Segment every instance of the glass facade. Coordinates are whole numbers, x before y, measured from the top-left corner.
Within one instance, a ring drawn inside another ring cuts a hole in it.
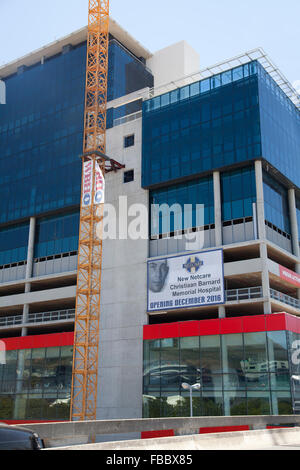
[[[65,214],[58,216],[50,217],[39,219],[37,223],[34,256],[37,258],[44,257],[56,254],[72,252],[78,250],[79,219],[79,211]]]
[[[80,203],[81,162],[79,158],[82,152],[85,74],[86,60],[86,44],[83,43],[51,58],[45,60],[44,64],[38,64],[28,68],[20,68],[18,73],[6,79],[7,105],[0,108],[0,224],[76,205]],[[112,38],[109,48],[109,70],[108,99],[111,100],[153,84],[153,77],[142,62],[136,58]]]
[[[222,217],[223,221],[228,221],[242,218],[251,217],[253,216],[253,205],[256,201],[256,193],[255,170],[252,166],[228,172],[221,173],[221,187],[222,209]]]
[[[197,204],[204,205],[204,220],[201,218],[200,226],[205,225],[214,224],[214,204],[213,181],[211,177],[196,179],[192,181],[180,184],[169,186],[166,188],[150,191],[150,205],[162,206],[165,204],[174,209],[169,215],[169,211],[161,211],[159,214],[159,220],[155,220],[151,219],[151,235],[155,235],[172,232],[179,230],[191,228],[199,226],[199,218],[197,218]],[[185,209],[184,205],[191,205],[193,206]],[[152,216],[155,217],[155,211]]]
[[[55,347],[9,351],[6,352],[6,365],[0,365],[0,420],[65,420],[69,419],[72,372],[73,346],[62,346]]]
[[[292,414],[293,409],[290,376],[290,362],[287,331],[262,332],[162,339],[144,341],[144,417],[190,416],[189,393],[183,390],[181,385],[184,381],[190,384],[201,383],[201,389],[193,393],[194,416],[249,415]]]
[[[210,78],[167,93],[144,102],[143,107],[143,164],[142,187],[149,187],[153,185],[166,183],[178,178],[194,175],[240,162],[254,159],[261,156],[261,143],[258,88],[257,63],[253,62]]]
[[[0,266],[28,260],[27,259],[28,239],[29,235],[29,223],[22,223],[24,224],[10,226],[0,229]]]
[[[131,53],[116,40],[112,39],[109,46],[109,59],[108,82],[108,101],[110,101],[138,90],[148,87],[153,87],[154,81],[152,73],[148,70],[142,60],[140,60]]]
[[[264,195],[265,217],[266,220],[281,230],[290,235],[290,219],[289,214],[288,193],[286,189],[279,183],[272,178],[271,176],[264,172],[263,177]]]
[[[300,112],[268,74],[261,65],[258,69],[259,82],[260,124],[261,125],[262,155],[267,160],[278,170],[298,187],[300,186],[299,152],[300,144]]]
[[[60,54],[45,61],[45,63],[33,66],[6,79],[7,97],[7,105],[1,107],[0,122],[0,224],[79,203],[80,195],[81,162],[79,158],[82,148],[84,93],[84,67],[87,47],[79,46],[64,54]]]
[[[82,152],[85,74],[86,60],[86,44],[82,43],[75,47],[66,47],[63,52],[31,67],[21,67],[17,73],[5,79],[7,94],[7,105],[0,107],[0,266],[27,260],[29,223],[22,223],[27,218],[64,210],[66,214],[43,217],[37,220],[35,252],[34,257],[42,257],[78,250],[79,213],[70,213],[70,209],[80,204],[81,178],[81,162],[79,158]],[[108,100],[112,100],[142,88],[153,86],[153,77],[142,62],[111,37],[109,45],[109,63]],[[116,109],[112,109],[108,115],[108,127],[113,126],[113,120],[126,114],[141,110],[141,100]],[[4,224],[21,220],[20,224],[4,227]]]
[[[295,184],[300,187],[300,172],[298,162],[300,142],[300,112],[258,62],[254,61],[212,77],[156,97],[144,102],[143,107],[143,165],[142,186],[146,188],[160,184],[165,184],[173,180],[205,172],[262,157],[268,161]]]

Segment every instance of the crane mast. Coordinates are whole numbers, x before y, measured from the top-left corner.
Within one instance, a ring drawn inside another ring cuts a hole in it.
[[[89,0],[85,102],[83,142],[81,199],[76,300],[75,332],[74,337],[73,368],[70,417],[71,421],[96,420],[98,373],[99,335],[102,258],[102,239],[98,236],[101,231],[103,218],[104,189],[105,185],[104,176],[107,159],[105,155],[106,147],[106,117],[107,95],[108,57],[109,29],[109,0]]]

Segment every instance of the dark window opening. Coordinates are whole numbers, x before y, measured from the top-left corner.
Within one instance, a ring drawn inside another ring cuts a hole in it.
[[[126,148],[134,146],[135,142],[135,135],[133,134],[125,137],[124,138],[124,148]]]
[[[134,170],[131,170],[124,172],[124,183],[128,183],[134,181]]]

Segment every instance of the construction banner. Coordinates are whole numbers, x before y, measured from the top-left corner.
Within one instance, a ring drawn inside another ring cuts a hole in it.
[[[98,164],[99,163],[95,163],[95,183],[94,204],[96,205],[103,204],[105,201],[105,180],[102,172]]]
[[[82,199],[82,206],[84,207],[88,207],[91,205],[92,201],[92,187],[93,165],[93,161],[90,160],[83,163],[83,178]]]
[[[161,259],[154,259],[148,262],[148,312],[191,308],[216,305],[225,304],[224,273],[223,250],[213,250],[182,256],[168,257]]]

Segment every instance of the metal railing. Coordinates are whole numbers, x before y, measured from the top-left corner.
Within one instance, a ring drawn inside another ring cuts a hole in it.
[[[300,302],[299,300],[288,295],[273,289],[270,289],[270,296],[275,300],[277,300],[293,307],[299,309],[300,307]]]
[[[300,94],[278,68],[271,60],[262,48],[258,48],[239,55],[230,59],[223,61],[194,73],[183,77],[177,80],[150,89],[150,97],[155,97],[176,89],[213,76],[240,66],[253,61],[258,61],[281,89],[290,99],[299,110],[300,108]]]
[[[50,312],[34,313],[29,313],[28,318],[27,324],[41,323],[66,320],[71,320],[75,318],[75,309],[68,309],[70,310],[54,311]],[[0,327],[4,327],[21,325],[23,322],[23,315],[15,315],[17,316],[0,317]]]
[[[14,326],[22,324],[22,315],[18,315],[16,316],[1,317],[0,319],[0,327]]]
[[[124,117],[115,119],[113,123],[114,127],[130,122],[134,121],[138,119],[142,118],[142,111],[138,111],[138,112],[128,115]]]
[[[228,290],[226,292],[226,300],[227,302],[232,301],[238,301],[245,300],[262,298],[263,297],[263,293],[262,288],[261,286],[257,287],[254,287],[238,289]]]

